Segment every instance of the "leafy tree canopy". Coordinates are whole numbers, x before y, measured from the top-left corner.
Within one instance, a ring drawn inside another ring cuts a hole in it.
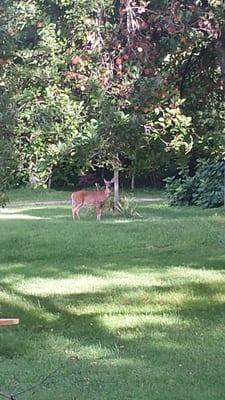
[[[124,168],[124,160],[130,160],[130,168],[139,172],[147,168],[163,168],[173,158],[179,163],[187,163],[194,158],[205,157],[221,158],[224,154],[225,34],[224,6],[218,0],[115,0],[42,0],[24,1],[3,0],[1,4],[0,23],[0,76],[1,134],[1,158],[4,165],[3,170],[8,171],[1,180],[2,191],[9,184],[29,183],[33,186],[49,184],[56,165],[79,173],[97,165]]]

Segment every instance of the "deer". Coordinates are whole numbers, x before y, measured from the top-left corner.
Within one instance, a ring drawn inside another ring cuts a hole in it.
[[[100,221],[103,208],[107,200],[110,196],[111,192],[111,186],[114,182],[114,178],[109,181],[108,181],[104,179],[105,187],[105,189],[101,191],[89,191],[83,190],[77,191],[72,193],[71,197],[72,203],[72,216],[75,221],[75,217],[80,220],[79,211],[82,206],[88,205],[92,205],[95,206],[96,210],[96,216],[98,221]]]

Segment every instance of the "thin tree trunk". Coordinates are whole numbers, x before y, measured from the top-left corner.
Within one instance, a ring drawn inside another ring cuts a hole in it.
[[[119,209],[119,173],[118,169],[114,169],[114,212],[118,211]]]
[[[131,190],[134,191],[135,184],[136,170],[137,153],[137,148],[134,153],[134,157],[132,161],[131,168]]]
[[[135,183],[135,171],[134,169],[131,173],[131,190],[134,191]]]
[[[48,180],[48,188],[50,191],[52,182],[52,177],[50,176]]]
[[[51,189],[52,181],[52,167],[50,167],[49,175],[48,179],[47,184],[49,191]]]
[[[224,209],[225,207],[225,158],[224,160]]]
[[[33,189],[37,187],[37,179],[31,170],[29,178],[29,184],[31,189]]]

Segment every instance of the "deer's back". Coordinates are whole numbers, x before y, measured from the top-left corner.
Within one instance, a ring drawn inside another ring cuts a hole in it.
[[[74,199],[76,203],[83,204],[100,204],[105,202],[108,196],[109,195],[104,192],[94,191],[87,191],[82,190],[75,192],[72,195],[73,200]]]

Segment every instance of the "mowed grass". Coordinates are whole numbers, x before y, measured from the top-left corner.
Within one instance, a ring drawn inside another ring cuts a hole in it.
[[[225,210],[202,210],[195,208],[171,208],[164,204],[146,203],[139,205],[140,218],[132,219],[115,218],[106,212],[98,223],[94,215],[82,212],[80,221],[72,222],[69,206],[9,208],[0,213],[0,317],[20,317],[19,327],[0,328],[0,389],[8,393],[16,392],[38,382],[56,368],[59,368],[45,383],[18,397],[22,399],[47,400],[125,400],[220,400],[225,398],[225,273]]]
[[[13,205],[18,202],[21,203],[23,202],[28,203],[33,202],[54,201],[66,201],[70,199],[70,196],[73,190],[57,190],[51,189],[51,190],[39,188],[35,189],[22,188],[18,189],[12,189],[7,193],[9,197],[10,203],[8,204]]]
[[[33,202],[62,201],[69,202],[71,194],[74,190],[78,190],[78,188],[71,189],[65,190],[57,190],[51,189],[51,190],[39,188],[35,189],[21,188],[19,189],[12,189],[7,193],[9,197],[10,201],[9,205],[14,205],[17,203],[28,203]],[[148,197],[157,198],[161,197],[163,195],[163,191],[159,189],[153,189],[149,188],[143,189],[136,189],[132,191],[127,188],[120,190],[122,197],[123,195],[127,196],[140,198],[144,198]],[[84,190],[96,190],[96,187],[92,187]]]

